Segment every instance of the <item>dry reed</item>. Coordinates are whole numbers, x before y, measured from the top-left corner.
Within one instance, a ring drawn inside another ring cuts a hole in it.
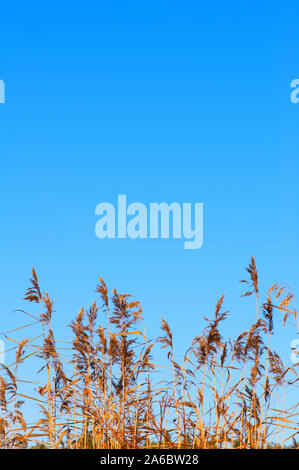
[[[6,336],[16,349],[14,364],[2,365],[0,373],[0,448],[103,448],[107,449],[124,448],[279,448],[289,446],[298,448],[298,402],[285,408],[285,394],[299,386],[296,365],[288,368],[271,346],[275,311],[283,313],[283,325],[291,317],[298,319],[293,294],[289,288],[276,283],[268,290],[266,302],[260,302],[256,264],[253,256],[247,271],[249,278],[243,281],[251,288],[242,296],[256,295],[256,322],[234,340],[222,338],[221,327],[229,312],[223,312],[224,295],[217,303],[212,318],[205,318],[207,325],[200,334],[195,337],[187,351],[181,364],[176,361],[173,335],[167,322],[162,318],[162,336],[154,340],[148,340],[145,333],[141,305],[127,294],[120,294],[114,289],[111,296],[102,277],[95,290],[103,305],[94,304],[86,311],[82,308],[70,327],[74,339],[64,347],[58,347],[52,327],[53,303],[48,294],[41,291],[36,273],[32,271],[31,284],[25,295],[27,302],[38,304],[39,312],[36,316],[23,311],[35,321],[21,328],[41,325],[39,336],[18,341]],[[41,360],[39,381],[27,378],[32,390],[31,395],[22,393],[22,381],[18,377],[19,369],[23,362],[35,359]],[[26,423],[21,410],[25,400],[39,409],[39,415],[34,423]],[[154,346],[160,345],[167,353],[169,368],[156,365],[152,357]],[[99,320],[100,311],[106,316],[103,324]]]

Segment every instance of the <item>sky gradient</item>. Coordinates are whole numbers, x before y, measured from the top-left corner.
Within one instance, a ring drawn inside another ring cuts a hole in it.
[[[299,106],[290,102],[291,80],[299,78],[298,41],[298,6],[295,1],[273,2],[183,2],[154,0],[150,2],[52,2],[48,4],[15,2],[1,6],[0,77],[6,84],[6,103],[0,105],[1,205],[1,332],[16,327],[25,320],[10,311],[24,307],[22,300],[33,265],[42,285],[54,299],[56,336],[66,338],[65,325],[69,324],[82,305],[88,307],[93,299],[97,276],[102,276],[110,287],[132,294],[142,302],[149,337],[158,337],[161,316],[170,322],[179,354],[183,354],[194,335],[204,327],[203,316],[211,315],[220,294],[225,293],[225,307],[231,313],[223,332],[235,336],[255,320],[254,299],[240,299],[244,287],[237,281],[243,278],[251,256],[255,255],[262,293],[275,282],[287,282],[298,294],[298,188]],[[128,203],[135,202],[202,202],[204,206],[204,244],[200,250],[184,250],[182,240],[99,240],[95,235],[95,207],[101,202],[117,203],[117,194],[126,194]],[[273,343],[288,362],[290,341],[296,337],[296,326],[288,325]]]

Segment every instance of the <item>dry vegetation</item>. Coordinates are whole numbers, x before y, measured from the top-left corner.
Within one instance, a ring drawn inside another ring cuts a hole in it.
[[[41,329],[38,337],[17,341],[7,334],[6,342],[11,341],[15,351],[15,363],[2,366],[0,373],[0,448],[46,447],[51,448],[207,448],[231,447],[235,448],[298,447],[298,403],[290,404],[286,397],[290,390],[296,392],[298,381],[296,366],[286,367],[276,352],[272,350],[273,317],[276,311],[278,328],[289,318],[298,318],[292,291],[281,285],[273,285],[269,290],[265,301],[260,301],[257,268],[252,257],[247,273],[245,296],[254,295],[256,299],[256,322],[235,339],[223,339],[220,329],[228,313],[223,311],[223,295],[219,300],[211,318],[205,318],[206,326],[190,345],[181,364],[176,363],[172,332],[167,322],[162,318],[162,336],[152,341],[146,337],[140,304],[127,294],[120,294],[115,290],[109,295],[105,282],[100,277],[96,290],[100,306],[95,301],[87,312],[82,308],[70,326],[73,337],[69,345],[55,339],[52,327],[53,303],[48,294],[41,292],[36,274],[33,269],[30,288],[26,292],[25,300],[38,305],[39,314],[23,313],[33,318],[31,323],[38,323]],[[20,379],[19,371],[24,362],[34,360],[36,365],[36,357],[41,362],[38,381],[33,381],[34,372],[27,378],[26,387],[31,386],[32,394],[23,393],[24,380]],[[166,350],[170,367],[162,368],[152,358],[154,345]],[[38,409],[31,414],[38,417],[35,422],[26,423],[21,410],[28,404]],[[31,326],[26,324],[18,330]]]

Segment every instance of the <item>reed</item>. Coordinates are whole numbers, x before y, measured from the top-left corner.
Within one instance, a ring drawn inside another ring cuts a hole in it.
[[[271,345],[274,321],[282,328],[289,319],[297,319],[294,295],[287,286],[275,284],[269,289],[265,301],[260,300],[256,262],[253,257],[247,270],[248,279],[241,281],[250,287],[241,297],[255,296],[256,322],[235,339],[222,337],[222,325],[229,313],[223,310],[224,295],[217,301],[212,318],[204,318],[206,325],[187,349],[181,364],[176,360],[174,337],[168,322],[162,318],[160,338],[149,340],[146,335],[141,305],[128,294],[120,294],[114,289],[111,294],[101,277],[96,287],[96,299],[88,310],[81,309],[68,328],[73,339],[67,342],[56,340],[52,325],[54,311],[53,302],[47,292],[42,292],[35,269],[24,299],[33,305],[37,304],[38,314],[21,311],[35,321],[24,325],[17,330],[40,327],[40,332],[32,337],[16,340],[6,333],[6,339],[16,351],[13,364],[0,366],[0,448],[99,448],[108,449],[131,448],[264,448],[299,447],[298,402],[286,404],[285,396],[296,396],[298,381],[296,366],[286,366]],[[25,380],[19,378],[19,371],[25,361],[36,365],[39,361],[38,375],[33,374]],[[169,366],[159,366],[153,358],[156,348],[166,349]],[[38,418],[33,422],[25,422],[22,410],[28,403],[37,409],[31,415]],[[24,393],[23,384],[32,391]]]

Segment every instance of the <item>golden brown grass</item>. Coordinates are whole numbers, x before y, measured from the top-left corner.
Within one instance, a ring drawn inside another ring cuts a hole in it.
[[[39,306],[39,313],[35,315],[24,312],[35,320],[31,324],[40,324],[40,335],[20,341],[6,336],[16,350],[15,362],[1,367],[0,379],[0,448],[48,447],[53,448],[217,448],[221,447],[250,448],[283,447],[289,445],[297,448],[298,422],[298,402],[286,407],[286,394],[298,386],[296,367],[286,367],[271,346],[274,312],[283,313],[283,324],[290,317],[298,318],[293,295],[289,288],[276,284],[269,289],[265,302],[260,302],[256,264],[253,257],[247,271],[249,278],[243,281],[250,287],[243,296],[256,295],[256,322],[234,340],[223,338],[220,329],[227,315],[223,310],[224,295],[217,302],[213,316],[205,319],[206,327],[192,342],[180,364],[176,361],[172,331],[167,322],[162,318],[162,336],[154,340],[148,340],[145,333],[141,305],[127,294],[120,294],[114,289],[110,297],[105,281],[101,277],[95,291],[102,305],[94,302],[89,310],[81,309],[70,326],[73,338],[70,344],[56,341],[52,328],[53,303],[47,292],[41,292],[36,272],[32,271],[31,284],[25,295],[26,300]],[[32,394],[21,393],[23,380],[18,379],[19,369],[23,362],[35,359],[41,361],[40,382],[28,377],[27,386],[32,385]],[[25,400],[39,409],[39,418],[33,423],[26,423],[21,410]],[[152,357],[153,348],[158,345],[167,351],[169,367],[156,365]],[[105,322],[99,323],[100,309],[105,313]]]

